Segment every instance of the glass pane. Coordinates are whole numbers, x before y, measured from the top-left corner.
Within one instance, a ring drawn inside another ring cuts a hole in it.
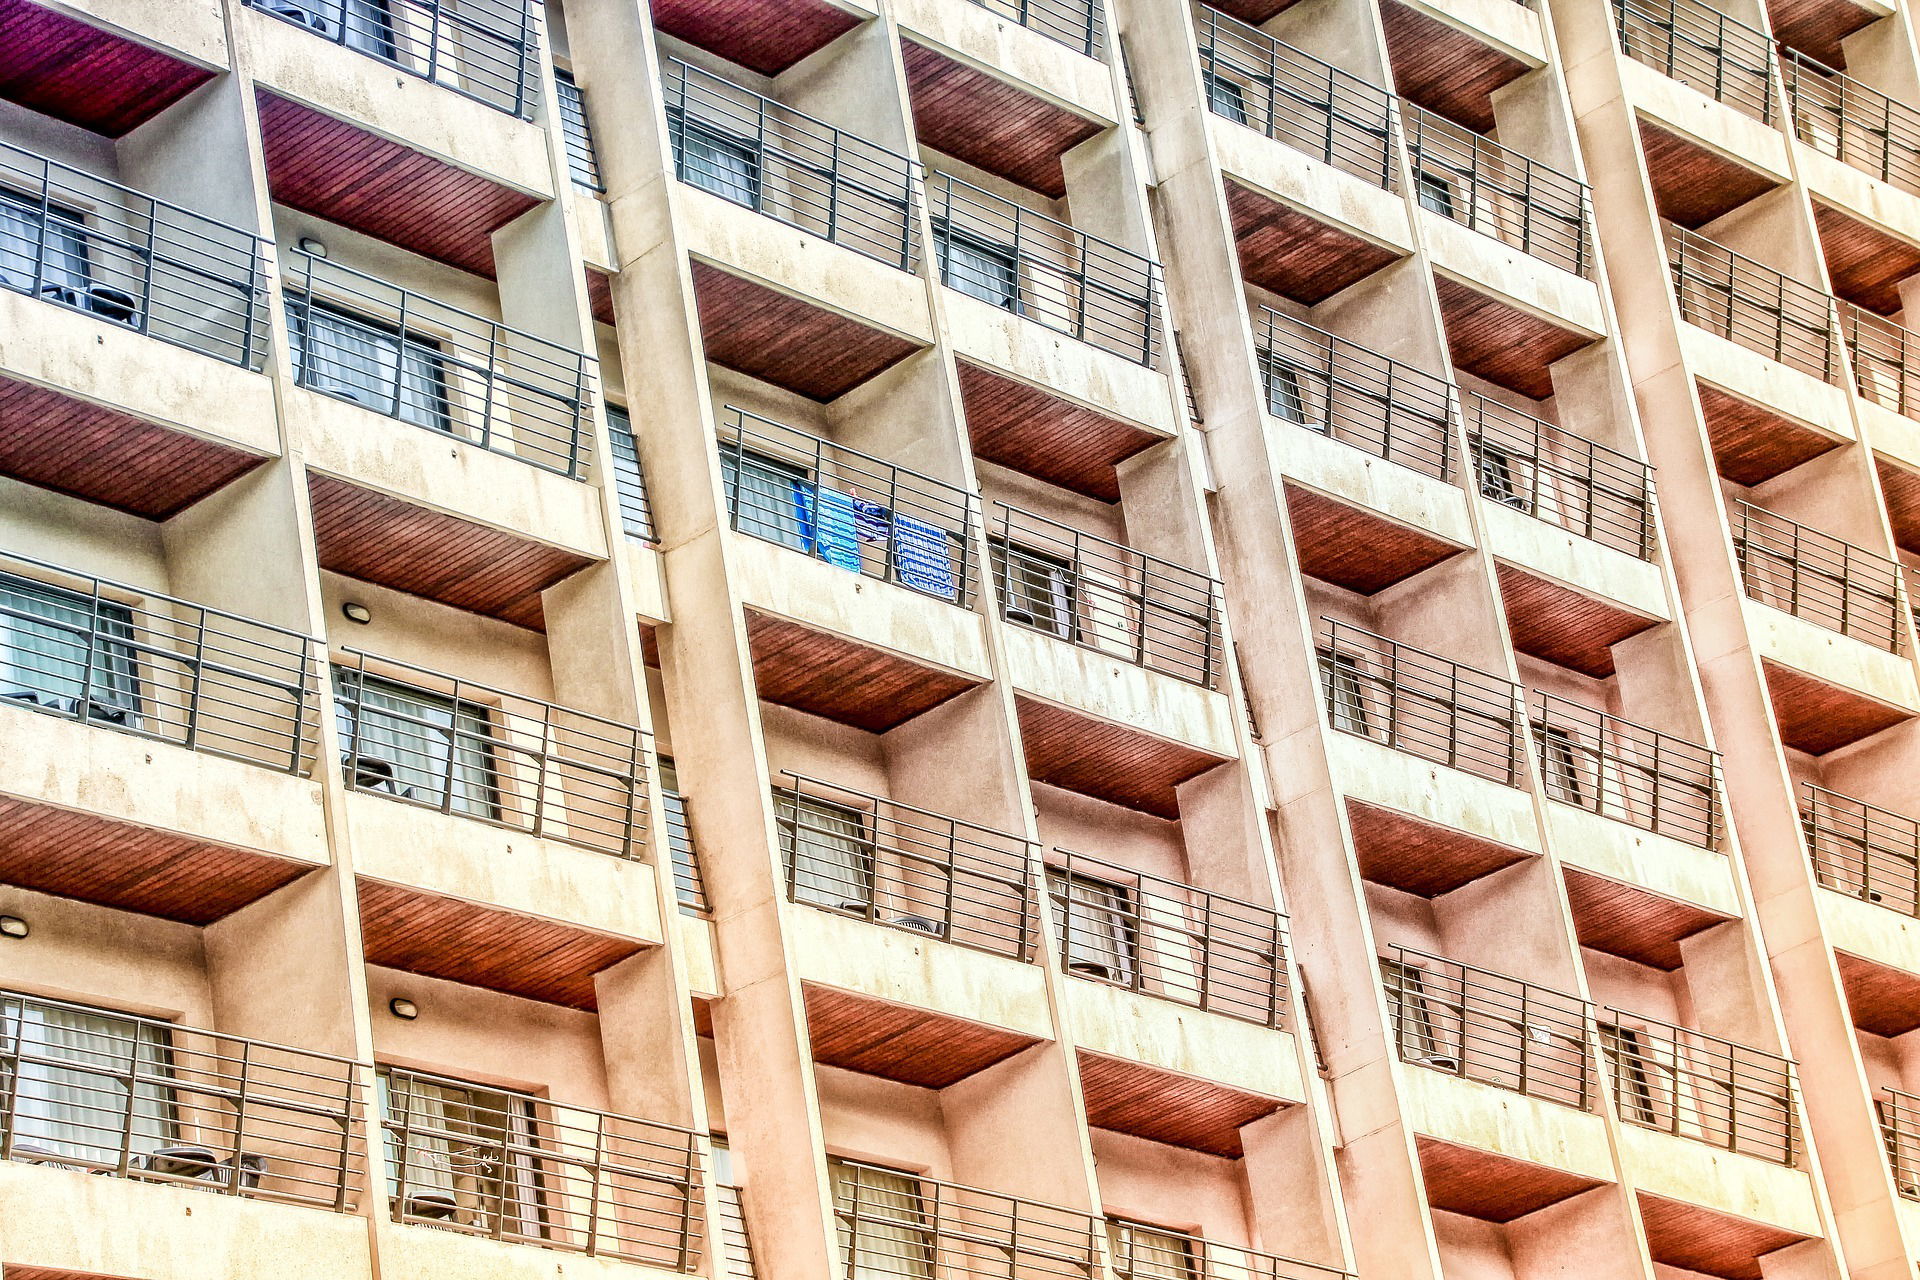
[[[495,817],[497,789],[489,737],[490,720],[484,707],[355,672],[336,670],[337,721],[343,752],[355,773],[350,783],[358,789],[382,792],[470,816]]]
[[[125,606],[10,575],[0,575],[0,696],[77,713],[85,701],[90,719],[121,723],[138,704],[131,610]]]
[[[13,1152],[116,1166],[124,1153],[134,1163],[171,1142],[176,1131],[167,1047],[159,1027],[109,1013],[8,998],[0,1003],[0,1025],[7,1054],[13,1058],[12,1086]]]
[[[867,835],[866,815],[861,811],[810,797],[787,795],[783,802],[790,815],[783,824],[795,900],[838,909],[865,911],[872,899],[872,846]]]
[[[782,462],[723,446],[721,457],[726,499],[735,530],[796,549],[808,550],[806,527],[809,489],[804,471]]]

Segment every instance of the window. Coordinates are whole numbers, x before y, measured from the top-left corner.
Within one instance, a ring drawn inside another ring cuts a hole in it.
[[[569,70],[555,68],[559,110],[571,179],[577,185],[596,191],[602,190],[581,91]]]
[[[1235,123],[1245,125],[1249,123],[1243,86],[1209,69],[1203,72],[1209,108],[1215,113]]]
[[[720,1280],[754,1280],[755,1273],[750,1241],[745,1224],[741,1187],[729,1144],[723,1135],[715,1134],[712,1138],[712,1175],[719,1207],[718,1234],[726,1244],[728,1256],[726,1274]]]
[[[1647,1069],[1648,1060],[1639,1030],[1614,1023],[1600,1023],[1599,1028],[1601,1047],[1612,1070],[1616,1103],[1622,1119],[1642,1124],[1652,1124],[1656,1121],[1653,1093]]]
[[[1396,960],[1383,958],[1381,963],[1398,1054],[1403,1061],[1455,1073],[1462,1068],[1456,1045],[1458,1036],[1450,1033],[1450,1027],[1457,1028],[1463,1011],[1452,1008],[1429,991],[1426,972],[1419,967]]]
[[[1281,357],[1269,355],[1263,363],[1266,387],[1267,410],[1273,416],[1297,425],[1305,425],[1308,421],[1298,367]]]
[[[110,1012],[12,997],[0,998],[0,1095],[10,1099],[11,1137],[15,1157],[118,1166],[123,1150],[136,1160],[170,1144],[177,1132],[169,1050],[162,1026]]]
[[[959,292],[1005,310],[1020,310],[1018,257],[1014,249],[954,228],[943,220],[936,220],[934,235],[938,265],[942,283]]]
[[[22,292],[34,289],[37,276],[39,293],[77,306],[88,287],[91,273],[84,220],[80,213],[57,205],[46,205],[37,197],[0,188],[0,283]]]
[[[873,849],[865,811],[785,791],[780,796],[782,842],[788,865],[793,901],[866,914],[873,901]]]
[[[1075,873],[1050,868],[1047,873],[1055,928],[1059,935],[1068,971],[1122,983],[1130,982],[1134,973],[1135,937],[1134,895],[1130,887]]]
[[[1563,728],[1542,724],[1535,724],[1543,778],[1549,797],[1576,806],[1584,805],[1579,755],[1573,735]]]
[[[645,487],[630,417],[626,409],[608,404],[605,409],[613,467],[613,476],[624,532],[629,536],[648,542],[654,537],[650,506]]]
[[[1121,1219],[1107,1219],[1107,1229],[1114,1280],[1195,1280],[1201,1275],[1190,1239],[1185,1236]]]
[[[1321,650],[1319,655],[1322,664],[1329,721],[1333,729],[1365,736],[1370,734],[1368,698],[1359,660],[1352,655],[1331,650]]]
[[[1449,219],[1455,218],[1455,208],[1452,184],[1443,176],[1425,171],[1417,171],[1415,175],[1417,200],[1420,207]]]
[[[847,1266],[847,1280],[929,1280],[933,1276],[935,1240],[919,1179],[910,1174],[837,1160],[829,1160],[839,1241]],[[977,1241],[969,1249],[987,1249],[993,1246]]]
[[[534,1154],[535,1122],[532,1100],[492,1089],[382,1068],[377,1073],[387,1175],[398,1217],[492,1230],[509,1237],[536,1238],[546,1235]]]
[[[443,352],[438,342],[340,311],[305,297],[292,297],[288,309],[290,352],[296,380],[302,386],[413,424],[445,432],[453,431]]]
[[[808,529],[812,490],[808,470],[767,456],[743,450],[737,443],[721,445],[721,459],[726,501],[734,530],[802,551],[809,549]]]
[[[1077,577],[1069,561],[995,538],[990,540],[990,551],[1001,593],[1003,616],[1008,620],[1061,639],[1074,640],[1077,629]]]
[[[695,860],[687,818],[685,799],[679,790],[675,765],[671,759],[662,757],[658,760],[662,789],[666,837],[675,876],[677,899],[680,905],[698,910],[703,908],[701,880]]]
[[[380,792],[453,813],[490,819],[498,815],[498,792],[488,710],[482,706],[347,669],[335,669],[337,722],[344,762],[350,767],[349,785],[357,789]]]
[[[672,121],[679,140],[677,159],[680,180],[750,209],[759,207],[761,172],[760,149],[750,140],[737,137],[707,123],[689,119],[682,112],[676,112]]]
[[[124,605],[15,576],[0,573],[0,697],[86,716],[91,721],[131,725],[139,704],[131,610]]]
[[[309,28],[330,39],[337,40],[356,50],[389,60],[397,60],[393,21],[388,0],[251,0],[266,12]]]
[[[1473,447],[1480,492],[1484,497],[1523,512],[1531,513],[1532,503],[1520,489],[1516,481],[1516,468],[1514,455],[1476,435]]]

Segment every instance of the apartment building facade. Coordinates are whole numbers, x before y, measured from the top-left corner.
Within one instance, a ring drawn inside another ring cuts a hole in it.
[[[719,1280],[1893,1279],[1920,1265],[1920,684],[1908,566],[1920,567],[1920,347],[1903,314],[1920,262],[1920,58],[1907,7],[1875,0],[90,0],[86,0],[0,0],[0,1268],[5,1280],[703,1275]]]

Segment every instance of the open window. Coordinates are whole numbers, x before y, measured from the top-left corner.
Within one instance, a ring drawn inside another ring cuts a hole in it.
[[[1203,1276],[1191,1239],[1187,1236],[1119,1218],[1108,1218],[1107,1223],[1109,1250],[1114,1280],[1199,1280]]]
[[[1324,691],[1330,725],[1335,730],[1366,736],[1372,733],[1365,678],[1359,660],[1351,654],[1323,649],[1319,654],[1325,681]]]
[[[1538,723],[1535,727],[1543,780],[1548,796],[1565,803],[1585,807],[1586,799],[1580,767],[1580,752],[1572,735],[1566,728]]]
[[[513,1238],[540,1238],[546,1234],[537,1156],[536,1123],[532,1100],[479,1086],[382,1067],[377,1076],[389,1191],[401,1219],[469,1228]]]
[[[1069,642],[1077,638],[1078,576],[1071,561],[995,537],[990,540],[991,558],[1000,590],[1003,616],[1008,620]]]
[[[1049,868],[1047,874],[1055,929],[1059,936],[1067,969],[1072,973],[1130,985],[1135,971],[1137,912],[1132,888],[1079,873]]]
[[[1615,1101],[1621,1118],[1638,1124],[1651,1125],[1657,1122],[1654,1092],[1649,1070],[1649,1058],[1640,1030],[1612,1022],[1602,1022],[1598,1027],[1601,1047],[1612,1072]]]
[[[1465,1009],[1428,988],[1427,973],[1417,966],[1387,957],[1381,961],[1398,1056],[1405,1062],[1455,1074],[1462,1072],[1461,1041]]]
[[[939,219],[934,228],[937,263],[943,285],[1004,310],[1019,311],[1019,259],[1013,248],[955,228],[944,219]]]
[[[848,1280],[932,1280],[935,1266],[936,1236],[919,1178],[909,1173],[838,1160],[829,1160],[838,1237]],[[960,1270],[973,1273],[962,1258]]]
[[[1236,81],[1227,78],[1208,68],[1203,73],[1208,104],[1213,112],[1234,123],[1244,125],[1250,124],[1244,87]]]

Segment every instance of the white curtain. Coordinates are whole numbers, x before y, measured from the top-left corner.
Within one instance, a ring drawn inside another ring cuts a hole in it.
[[[735,530],[792,548],[806,550],[807,540],[801,516],[800,492],[806,481],[803,473],[778,461],[722,447],[723,480]]]
[[[389,1184],[397,1190],[403,1176],[408,1198],[428,1195],[449,1198],[455,1206],[455,1220],[463,1225],[492,1227],[495,1212],[505,1215],[502,1230],[509,1234],[540,1235],[539,1191],[531,1156],[532,1118],[529,1101],[502,1092],[381,1071],[379,1078],[382,1113],[394,1125],[404,1126],[404,1151],[401,1132],[382,1127]]]
[[[864,910],[872,900],[872,846],[868,838],[865,817],[860,811],[805,796],[785,796],[790,817],[785,824],[795,901],[834,908]]]
[[[83,290],[89,282],[89,266],[83,225],[75,214],[54,207],[43,224],[41,208],[21,196],[0,191],[0,281],[22,290],[32,287],[38,262],[40,284]]]
[[[910,1175],[833,1161],[831,1168],[840,1246],[848,1261],[847,1280],[925,1280],[933,1275],[934,1237],[927,1224],[927,1216],[918,1180]]]
[[[1177,1234],[1162,1231],[1129,1222],[1108,1220],[1107,1228],[1115,1280],[1195,1280],[1194,1258],[1187,1239]]]
[[[981,241],[954,231],[943,225],[936,236],[939,264],[943,283],[959,292],[1003,309],[1014,310],[1018,299],[1018,265],[1011,249]]]
[[[757,153],[751,145],[731,138],[695,121],[683,119],[680,175],[683,181],[734,202],[750,207],[756,206],[759,188]]]
[[[447,802],[449,781],[452,789],[450,811],[471,816],[492,817],[496,808],[496,781],[488,741],[489,720],[483,708],[351,671],[336,671],[337,719],[343,754],[361,761],[360,776],[375,774],[365,764],[372,761],[389,765],[396,794],[437,808]]]
[[[1133,967],[1132,894],[1127,887],[1075,874],[1050,871],[1053,924],[1063,941],[1068,968],[1122,982],[1131,980]]]
[[[374,411],[433,430],[451,431],[445,373],[440,352],[424,340],[398,334],[307,302],[291,309],[289,331],[295,375],[302,386],[357,403]]]
[[[158,1027],[108,1013],[12,999],[0,1007],[4,1014],[4,1041],[0,1043],[0,1061],[11,1068],[13,1149],[38,1148],[51,1155],[106,1165],[118,1164],[123,1146],[135,1158],[169,1143],[175,1134],[174,1111],[166,1044]]]
[[[103,601],[96,606],[92,597],[20,578],[0,574],[0,696],[31,693],[42,705],[86,699],[104,705],[133,707],[137,700],[135,665],[130,643],[132,636],[131,612],[125,606]]]

